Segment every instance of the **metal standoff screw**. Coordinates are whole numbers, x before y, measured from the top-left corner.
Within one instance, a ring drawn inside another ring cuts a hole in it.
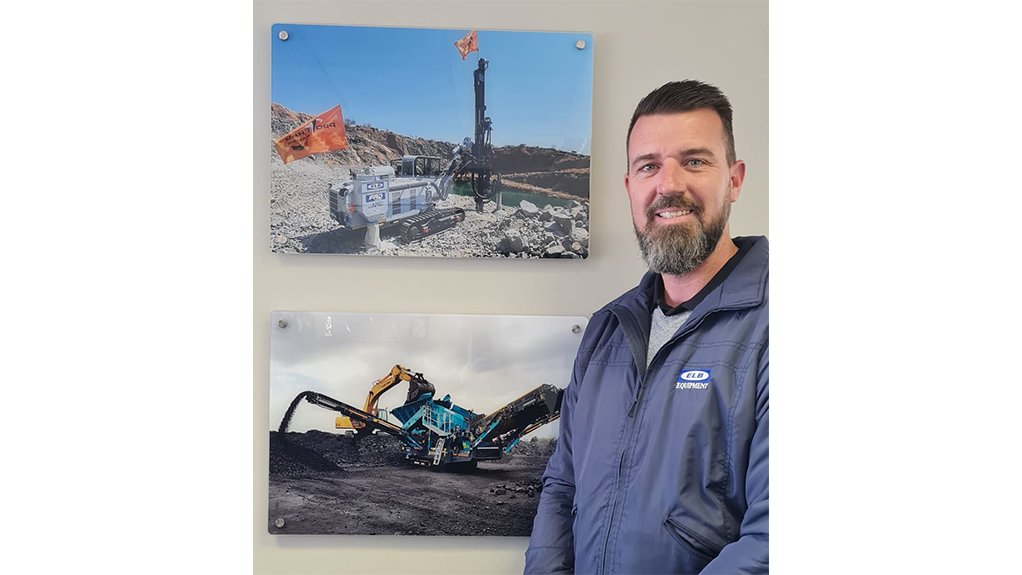
[[[285,519],[279,517],[275,519],[274,524],[277,528],[283,528],[285,524]]]
[[[281,41],[285,41],[287,40],[289,36],[287,32],[283,30],[279,32],[278,36]]]
[[[283,319],[279,319],[281,320],[278,320],[278,326],[281,328],[285,328],[289,325],[288,324],[287,320]]]
[[[573,325],[571,329],[572,333],[577,334],[581,332],[581,328],[579,325],[575,324],[576,325]]]
[[[583,40],[578,40],[575,45],[577,49],[581,50],[585,48],[587,43]]]

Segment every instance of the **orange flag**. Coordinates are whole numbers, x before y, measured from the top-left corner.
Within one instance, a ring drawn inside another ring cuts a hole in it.
[[[274,142],[278,153],[285,164],[315,153],[345,149],[347,145],[346,135],[340,105],[318,115]]]
[[[478,52],[478,43],[476,30],[473,30],[463,38],[454,42],[454,44],[461,56],[464,61],[470,52]]]

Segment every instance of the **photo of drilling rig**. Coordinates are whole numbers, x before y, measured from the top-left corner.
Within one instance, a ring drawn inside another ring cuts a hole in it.
[[[592,38],[590,34],[383,28],[278,24],[273,27],[272,46],[270,190],[270,248],[272,252],[443,257],[538,258],[586,258],[589,252],[589,187],[592,81]]]

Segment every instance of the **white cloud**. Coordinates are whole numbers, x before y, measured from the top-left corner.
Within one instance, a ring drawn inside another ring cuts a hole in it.
[[[585,327],[585,317],[380,314],[355,314],[316,312],[275,312],[271,318],[269,429],[276,429],[291,400],[301,391],[314,390],[361,409],[372,384],[397,364],[422,374],[436,387],[438,398],[450,393],[455,403],[478,413],[490,413],[543,383],[565,388],[581,335],[573,333],[572,326]],[[297,409],[289,429],[333,431],[335,413],[306,403]],[[379,407],[393,408],[403,404],[408,387],[399,384],[380,399]],[[556,436],[556,421],[533,433],[543,437]]]

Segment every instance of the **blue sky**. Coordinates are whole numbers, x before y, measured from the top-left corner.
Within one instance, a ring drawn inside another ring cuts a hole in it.
[[[466,137],[474,137],[474,108],[473,73],[481,56],[490,62],[486,77],[486,113],[493,121],[492,143],[496,146],[524,144],[590,153],[593,42],[590,34],[581,33],[521,32],[477,30],[479,49],[463,61],[453,43],[471,30],[322,26],[275,24],[272,28],[272,101],[295,111],[316,115],[340,103],[344,118],[407,135],[459,143]],[[288,39],[281,42],[277,33],[287,31]],[[586,48],[578,50],[576,41],[585,40]]]

